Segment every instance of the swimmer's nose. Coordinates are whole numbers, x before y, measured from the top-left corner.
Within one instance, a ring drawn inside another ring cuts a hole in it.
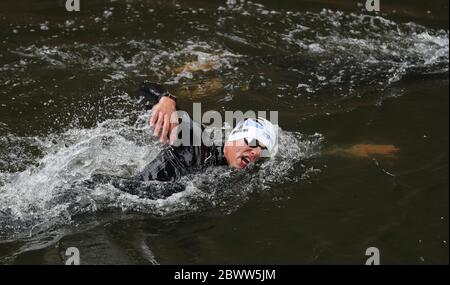
[[[256,161],[259,157],[259,150],[255,148],[253,149],[249,152],[249,157],[252,162]]]

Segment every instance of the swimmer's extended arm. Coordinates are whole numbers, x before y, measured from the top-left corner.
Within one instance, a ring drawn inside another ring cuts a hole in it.
[[[161,143],[165,142],[170,133],[169,142],[173,144],[176,134],[175,128],[178,126],[178,116],[176,112],[176,101],[170,96],[166,96],[170,94],[162,85],[151,82],[145,82],[140,86],[139,95],[147,110],[152,109],[152,114],[149,121],[150,126],[154,128],[154,136],[158,137]]]
[[[388,145],[366,144],[357,144],[350,147],[344,148],[346,147],[334,147],[324,151],[324,154],[339,155],[352,156],[354,157],[367,158],[373,155],[381,155],[390,157],[394,157],[394,156],[400,149],[393,145]]]

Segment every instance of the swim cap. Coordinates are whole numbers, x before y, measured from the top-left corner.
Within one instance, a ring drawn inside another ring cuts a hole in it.
[[[256,118],[248,118],[243,120],[238,123],[236,127],[232,130],[227,140],[228,141],[234,141],[246,138],[245,139],[249,140],[256,139],[265,146],[266,146],[269,153],[266,153],[262,156],[270,156],[274,154],[276,149],[277,143],[277,131],[275,126],[269,121],[263,118],[260,117]]]

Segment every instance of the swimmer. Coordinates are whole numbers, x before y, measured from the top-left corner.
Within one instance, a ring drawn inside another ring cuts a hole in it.
[[[177,119],[170,118],[177,112],[176,98],[160,85],[155,83],[145,82],[140,89],[140,96],[143,100],[147,110],[152,109],[152,113],[149,123],[154,130],[153,135],[159,138],[160,142],[164,143],[169,138],[170,146],[162,151],[158,157],[148,165],[140,176],[140,180],[159,180],[166,181],[176,179],[187,173],[213,165],[226,165],[238,169],[244,169],[250,164],[256,162],[263,157],[269,157],[274,155],[277,139],[276,127],[270,122],[262,118],[247,118],[237,124],[226,141],[216,144],[209,142],[205,143],[204,138],[198,138],[204,129],[202,125],[188,118],[189,129],[191,133],[191,142],[196,138],[202,142],[201,146],[184,145],[178,146],[173,146],[176,136]],[[361,157],[367,157],[371,155],[394,155],[398,150],[395,146],[387,145],[358,144],[348,148],[335,148],[328,152],[332,154],[344,154]],[[196,132],[193,130],[201,130]]]
[[[254,164],[264,158],[272,157],[275,153],[277,148],[277,130],[275,125],[263,118],[247,118],[239,122],[225,141],[214,142],[203,136],[204,126],[194,121],[187,114],[180,122],[176,111],[178,110],[176,98],[160,84],[145,81],[140,87],[139,96],[146,110],[153,110],[149,122],[153,130],[153,134],[162,143],[169,141],[169,145],[162,150],[134,179],[95,176],[94,180],[105,182],[109,181],[118,188],[141,197],[156,199],[168,197],[174,193],[184,190],[184,186],[177,181],[185,175],[201,171],[212,166],[227,166],[240,170],[247,168],[250,164]],[[393,156],[398,150],[395,146],[387,145],[359,144],[348,148],[334,148],[326,153],[331,154],[342,154],[360,157],[368,157],[372,155],[382,155]],[[189,133],[189,141],[179,143],[184,131]],[[158,181],[168,182],[164,187]],[[201,142],[194,145],[194,141]]]
[[[132,194],[151,199],[165,198],[177,192],[184,190],[184,186],[178,183],[179,179],[185,175],[201,171],[212,166],[229,166],[236,169],[243,169],[255,163],[264,158],[274,155],[276,150],[277,133],[276,128],[271,122],[263,118],[247,118],[239,122],[225,141],[216,142],[204,135],[204,126],[192,120],[188,115],[184,116],[180,123],[177,113],[177,107],[176,98],[161,85],[150,82],[144,82],[140,87],[139,96],[146,110],[153,110],[149,122],[153,130],[153,135],[162,143],[169,141],[169,145],[162,150],[139,174],[132,178],[107,177],[100,175],[93,175],[93,181],[111,182],[115,187]],[[163,187],[158,181],[168,182]],[[189,139],[186,143],[183,138],[186,134]]]
[[[190,172],[214,165],[228,165],[237,169],[242,169],[264,157],[273,156],[276,146],[276,127],[269,121],[263,118],[248,118],[239,122],[225,142],[216,143],[201,137],[204,129],[202,125],[187,118],[182,121],[190,132],[190,144],[174,146],[174,142],[179,136],[176,131],[178,118],[170,118],[176,114],[177,107],[176,98],[160,85],[155,83],[145,82],[140,89],[140,95],[147,110],[152,109],[152,113],[149,123],[154,130],[153,135],[159,138],[160,142],[164,143],[169,138],[170,146],[163,150],[157,158],[148,165],[140,176],[140,180],[155,180],[166,181],[176,179]],[[192,141],[201,141],[201,145],[195,146]]]

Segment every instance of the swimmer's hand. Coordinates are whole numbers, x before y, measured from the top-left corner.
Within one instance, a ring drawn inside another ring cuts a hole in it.
[[[157,104],[153,106],[152,111],[151,117],[149,121],[150,127],[154,128],[153,136],[159,137],[159,142],[164,143],[168,137],[168,134],[170,134],[169,143],[173,145],[176,135],[176,128],[178,125],[178,116],[176,110],[176,101],[166,96],[161,98]]]

